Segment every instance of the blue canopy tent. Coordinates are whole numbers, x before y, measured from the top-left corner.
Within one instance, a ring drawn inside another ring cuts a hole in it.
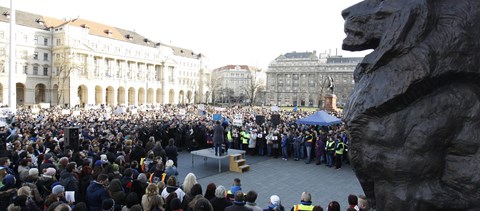
[[[328,126],[342,123],[341,119],[338,118],[331,115],[330,115],[324,111],[319,111],[307,117],[300,119],[299,119],[295,122],[298,124],[317,125],[324,126]]]

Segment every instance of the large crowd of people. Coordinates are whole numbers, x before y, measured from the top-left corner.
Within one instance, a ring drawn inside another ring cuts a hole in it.
[[[277,195],[270,196],[271,205],[265,208],[261,208],[255,205],[256,191],[242,192],[238,179],[237,189],[233,186],[229,189],[213,184],[203,187],[197,183],[194,173],[190,173],[185,177],[185,181],[177,181],[178,150],[192,150],[214,147],[219,155],[229,149],[241,149],[253,156],[268,156],[285,159],[302,160],[307,164],[313,162],[318,165],[324,164],[328,167],[340,168],[347,158],[349,135],[342,125],[326,126],[299,125],[294,122],[298,119],[307,116],[313,112],[274,110],[270,108],[237,107],[221,108],[206,106],[162,106],[147,108],[113,108],[101,107],[94,109],[66,109],[57,107],[44,109],[18,108],[14,115],[5,113],[9,122],[0,126],[0,210],[162,210],[167,211],[190,210],[227,211],[240,210],[285,210]],[[300,204],[291,210],[323,210],[322,206],[312,206],[308,193],[304,193]],[[359,210],[366,209],[364,196],[350,200],[349,195],[349,204],[352,200],[352,209]],[[324,210],[340,210],[338,202],[332,201]],[[66,131],[73,129],[78,130],[78,141],[72,141],[71,134]],[[273,121],[272,114],[280,115],[280,122]],[[211,119],[213,114],[220,114],[220,118],[216,120]],[[202,188],[206,188],[204,195]]]

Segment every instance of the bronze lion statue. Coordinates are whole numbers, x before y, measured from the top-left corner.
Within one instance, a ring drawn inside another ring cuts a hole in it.
[[[343,49],[353,51],[374,49],[354,70],[355,85],[344,111],[344,119],[352,137],[350,155],[356,174],[371,205],[377,210],[480,210],[480,0],[365,0],[343,11],[346,37],[343,42]]]

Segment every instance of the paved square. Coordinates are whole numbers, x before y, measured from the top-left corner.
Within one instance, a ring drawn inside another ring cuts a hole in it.
[[[312,194],[312,200],[314,205],[320,205],[325,209],[329,202],[335,200],[339,202],[341,206],[341,210],[345,210],[348,204],[347,199],[348,194],[352,194],[359,195],[364,193],[359,183],[352,170],[350,165],[343,165],[342,169],[336,170],[332,168],[328,168],[323,165],[306,164],[302,161],[293,161],[293,159],[285,161],[280,158],[275,159],[270,157],[246,156],[247,164],[251,165],[249,171],[243,173],[229,172],[228,159],[222,160],[222,172],[218,173],[218,161],[214,159],[208,159],[206,163],[203,162],[203,157],[194,156],[194,168],[191,164],[192,160],[190,153],[184,151],[179,153],[178,161],[179,181],[183,183],[184,178],[189,172],[193,172],[197,177],[198,182],[201,184],[204,192],[208,184],[212,182],[217,185],[222,185],[229,189],[233,181],[233,179],[237,177],[241,179],[242,187],[242,191],[246,192],[250,190],[255,190],[258,194],[257,203],[261,208],[266,208],[270,196],[275,194],[279,196],[286,210],[290,210],[292,206],[300,201],[301,192],[307,191]]]

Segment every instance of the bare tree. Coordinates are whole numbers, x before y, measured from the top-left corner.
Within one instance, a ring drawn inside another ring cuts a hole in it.
[[[251,106],[255,104],[257,96],[258,93],[265,88],[265,79],[266,78],[262,77],[263,71],[260,69],[256,69],[250,70],[250,74],[248,75],[248,79],[244,85],[243,87],[244,93],[249,105]]]
[[[53,63],[55,70],[55,72],[52,71],[52,78],[55,82],[58,87],[57,94],[57,98],[56,100],[57,104],[65,103],[65,91],[69,90],[71,75],[73,72],[86,70],[87,65],[85,61],[75,61],[74,56],[71,52],[66,49],[61,52],[54,53]]]
[[[222,84],[221,75],[215,72],[214,71],[211,75],[210,84],[210,88],[211,92],[212,102],[215,104],[222,92]]]

